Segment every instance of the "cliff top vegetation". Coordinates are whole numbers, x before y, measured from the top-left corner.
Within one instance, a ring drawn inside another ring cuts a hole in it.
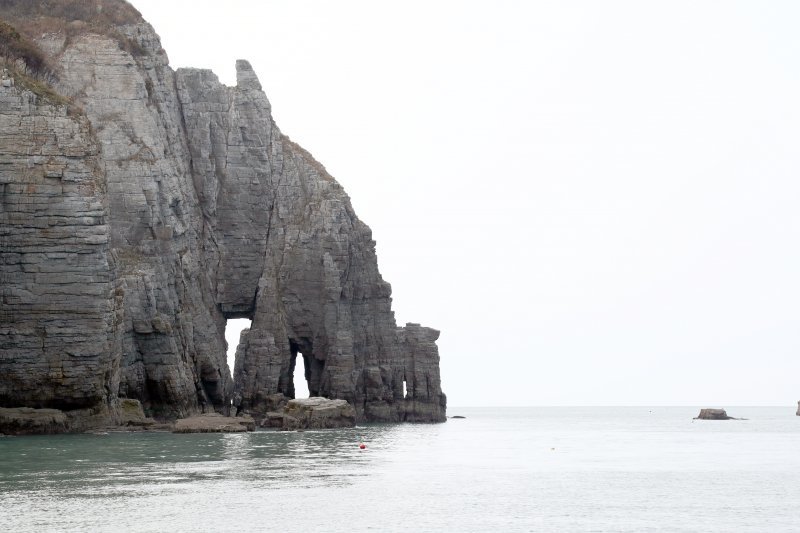
[[[63,23],[83,22],[96,28],[107,28],[120,25],[137,23],[142,21],[141,14],[131,5],[123,0],[46,0],[42,1],[20,0],[0,0],[0,16],[12,21],[19,27],[21,21],[29,21],[29,28],[34,28],[37,22],[44,26],[53,19]],[[43,32],[52,31],[52,28],[42,27]]]
[[[0,19],[0,66],[8,70],[18,85],[28,90],[52,103],[59,105],[66,105],[70,103],[68,99],[57,93],[51,86],[56,77],[45,56],[36,44],[25,38],[12,26]]]
[[[141,15],[133,6],[123,0],[46,0],[42,1],[20,0],[0,0],[0,17],[13,25],[19,33],[31,40],[35,40],[47,33],[63,34],[68,42],[71,38],[84,33],[95,33],[111,37],[118,41],[121,47],[135,56],[146,53],[139,43],[121,34],[118,29],[119,26],[143,22]]]

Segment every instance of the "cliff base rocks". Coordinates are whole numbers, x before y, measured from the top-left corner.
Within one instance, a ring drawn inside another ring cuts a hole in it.
[[[7,435],[48,434],[62,433],[67,431],[67,417],[62,411],[55,409],[37,409],[25,407],[19,408],[0,408],[0,433]]]
[[[231,433],[253,431],[255,430],[255,422],[250,416],[236,417],[228,417],[215,413],[201,415],[177,420],[175,424],[174,433]]]
[[[158,423],[154,420],[146,417],[141,404],[138,400],[132,399],[121,399],[119,405],[120,425],[130,427],[139,427],[146,428],[153,427]]]
[[[356,411],[346,400],[332,400],[320,397],[312,397],[305,399],[297,399],[289,400],[282,411],[268,412],[261,423],[261,427],[286,430],[346,428],[354,427],[356,423]]]

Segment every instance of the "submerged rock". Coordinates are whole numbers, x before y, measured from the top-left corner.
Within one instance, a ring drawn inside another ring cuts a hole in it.
[[[255,422],[250,416],[236,417],[228,417],[215,413],[201,415],[177,420],[175,424],[174,433],[229,433],[255,431]]]
[[[729,417],[724,409],[710,408],[705,408],[700,411],[699,415],[694,419],[709,420],[728,420],[733,418]]]

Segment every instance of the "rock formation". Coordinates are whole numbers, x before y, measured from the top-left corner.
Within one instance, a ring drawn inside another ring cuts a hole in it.
[[[728,420],[733,418],[727,415],[726,411],[724,409],[712,408],[703,408],[695,419],[708,420]]]
[[[65,432],[69,429],[67,417],[61,410],[53,409],[37,409],[25,407],[17,408],[0,408],[0,435],[52,434]]]
[[[3,2],[0,15],[47,60],[49,86],[27,69],[24,59],[6,60],[12,82],[0,88],[0,406],[46,408],[88,413],[111,422],[120,420],[120,399],[139,399],[147,416],[170,420],[209,412],[266,414],[283,398],[294,398],[293,375],[300,361],[312,395],[349,401],[361,421],[445,421],[445,397],[440,387],[436,330],[413,324],[397,328],[391,308],[391,287],[380,277],[371,230],[357,218],[343,189],[310,154],[284,136],[272,120],[270,104],[248,62],[237,61],[237,86],[227,88],[209,70],[172,69],[153,29],[123,0],[60,0],[51,3]],[[238,317],[253,319],[238,345],[234,380],[226,364],[225,319]]]
[[[255,431],[255,422],[252,417],[246,416],[232,417],[222,415],[218,413],[209,413],[177,420],[173,429],[173,433],[234,433],[251,431]]]
[[[320,397],[309,397],[311,398],[289,400],[280,412],[268,412],[261,423],[261,427],[270,428],[279,428],[283,430],[310,429],[325,429],[351,427],[356,426],[356,413],[352,405],[345,400],[333,400]]]

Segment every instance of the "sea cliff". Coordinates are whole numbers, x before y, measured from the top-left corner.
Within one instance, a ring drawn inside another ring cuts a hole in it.
[[[1,33],[4,71],[0,100],[0,407],[51,408],[68,413],[66,431],[120,422],[120,400],[139,400],[147,417],[170,420],[209,412],[260,415],[294,395],[293,374],[304,371],[312,395],[351,402],[359,421],[445,421],[446,400],[439,383],[438,331],[415,324],[397,327],[391,307],[391,287],[379,274],[374,241],[369,227],[358,219],[344,190],[309,153],[283,135],[272,118],[270,103],[248,61],[237,61],[237,86],[224,86],[210,70],[172,69],[156,33],[131,6],[120,0],[86,2],[59,0],[46,9],[38,3],[2,2],[0,16],[9,32]],[[226,366],[225,320],[239,317],[253,319],[238,344],[235,370]]]

